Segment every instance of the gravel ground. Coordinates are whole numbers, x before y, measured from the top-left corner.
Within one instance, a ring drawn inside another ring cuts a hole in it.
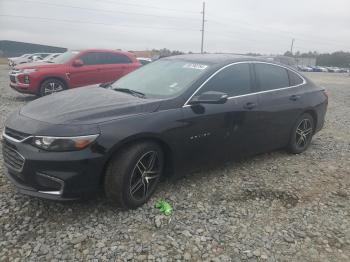
[[[1,154],[0,173],[0,261],[95,260],[140,260],[171,261],[175,260],[250,261],[350,261],[350,177],[350,76],[338,74],[312,73],[310,78],[329,89],[330,101],[325,128],[315,136],[308,151],[300,155],[291,155],[281,151],[261,155],[237,162],[231,162],[217,168],[190,175],[176,182],[163,182],[148,204],[134,211],[122,211],[109,206],[103,198],[77,202],[60,203],[32,198],[20,195],[5,177]],[[4,120],[10,111],[33,99],[32,97],[18,94],[8,87],[7,68],[3,65],[0,69],[0,124],[2,132]],[[173,205],[174,211],[171,217],[162,216],[153,206],[158,198],[165,198]]]

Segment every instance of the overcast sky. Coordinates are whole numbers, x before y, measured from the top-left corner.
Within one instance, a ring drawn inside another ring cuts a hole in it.
[[[175,50],[199,52],[201,37],[201,18],[202,0],[62,0],[58,1],[44,0],[0,0],[0,40],[13,40],[73,48],[120,48],[124,50],[143,50],[163,47]],[[350,51],[350,0],[342,0],[323,1],[317,0],[295,0],[291,1],[273,0],[206,0],[205,51],[211,52],[254,53],[272,54],[283,53],[290,49],[291,41],[295,38],[294,51],[305,52],[311,50],[315,50],[319,52],[331,52],[339,50]]]

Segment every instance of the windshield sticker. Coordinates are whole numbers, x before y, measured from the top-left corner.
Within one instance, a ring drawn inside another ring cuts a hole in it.
[[[199,64],[193,64],[187,63],[189,64],[186,64],[182,67],[184,68],[195,69],[199,70],[203,70],[207,68],[208,67],[207,65]]]

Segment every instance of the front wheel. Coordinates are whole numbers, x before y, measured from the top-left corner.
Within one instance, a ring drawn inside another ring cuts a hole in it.
[[[116,156],[112,159],[107,168],[104,184],[105,194],[110,201],[118,206],[125,208],[136,208],[146,203],[154,192],[163,172],[164,160],[163,152],[160,146],[153,142],[144,141],[130,146],[118,152]]]
[[[292,130],[290,140],[288,147],[288,149],[291,153],[298,154],[303,152],[307,149],[311,142],[314,132],[314,121],[313,117],[309,114],[308,113],[304,113],[304,114],[300,116],[296,122],[296,123]]]
[[[65,90],[66,88],[65,84],[60,80],[53,78],[49,79],[48,79],[43,82],[40,87],[39,94],[40,96],[44,96],[59,92]]]

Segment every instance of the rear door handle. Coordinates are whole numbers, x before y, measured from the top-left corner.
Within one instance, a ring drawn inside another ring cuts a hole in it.
[[[299,95],[292,95],[292,97],[291,95],[289,99],[293,101],[297,101],[300,97]]]
[[[250,110],[256,107],[257,105],[258,104],[251,102],[246,103],[243,107],[246,109],[249,109]]]

